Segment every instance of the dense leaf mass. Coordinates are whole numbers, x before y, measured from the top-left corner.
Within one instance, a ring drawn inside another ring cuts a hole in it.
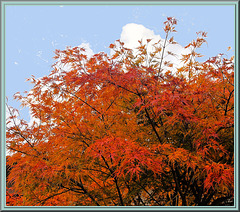
[[[24,96],[16,93],[15,98],[22,102],[22,106],[29,107],[34,121],[30,124],[16,116],[17,111],[8,106],[11,115],[7,121],[6,143],[10,153],[7,157],[8,172],[7,181],[7,205],[42,206],[144,206],[174,206],[233,205],[234,185],[234,65],[233,58],[227,59],[220,55],[211,58],[204,62],[200,62],[196,59],[201,56],[197,51],[205,41],[206,33],[199,32],[196,39],[186,46],[190,53],[182,56],[181,67],[176,67],[169,61],[164,61],[165,56],[173,53],[165,51],[166,46],[176,44],[172,37],[168,38],[170,33],[175,32],[176,19],[168,18],[164,25],[166,36],[165,40],[154,43],[149,39],[145,42],[139,40],[139,47],[134,50],[125,48],[123,43],[119,40],[109,46],[113,54],[110,56],[104,53],[99,53],[89,58],[85,55],[83,48],[67,48],[62,51],[56,50],[55,62],[51,73],[47,76],[37,79],[33,76],[30,80],[34,85],[33,89]],[[149,52],[149,44],[153,48]]]

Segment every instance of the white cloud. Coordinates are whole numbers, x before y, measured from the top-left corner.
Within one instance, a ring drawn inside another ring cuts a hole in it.
[[[77,47],[82,48],[86,49],[85,50],[85,53],[87,56],[89,58],[94,55],[94,53],[92,49],[91,48],[89,43],[83,43]]]
[[[135,48],[139,45],[138,40],[144,39],[143,40],[149,39],[153,39],[157,41],[157,40],[161,39],[160,35],[155,35],[153,30],[151,30],[147,28],[142,25],[133,23],[131,23],[126,25],[122,28],[122,31],[120,39],[120,40],[126,44],[124,45],[128,48]]]
[[[125,25],[122,29],[120,40],[125,43],[124,44],[125,48],[136,49],[133,51],[135,55],[137,51],[136,47],[137,48],[139,45],[139,40],[142,40],[143,44],[147,44],[147,39],[152,39],[147,48],[148,52],[149,53],[153,51],[153,44],[161,40],[160,45],[164,46],[163,45],[165,40],[159,35],[156,35],[153,30],[151,30],[147,28],[142,25],[133,23],[132,23]],[[190,50],[185,48],[179,44],[171,44],[167,41],[164,56],[164,58],[163,62],[168,61],[172,62],[173,63],[173,67],[171,70],[174,71],[178,68],[184,64],[181,60],[182,54],[187,54],[191,51]],[[169,55],[168,52],[171,52],[175,54],[173,57],[173,55]],[[171,69],[169,67],[168,69],[169,71]]]

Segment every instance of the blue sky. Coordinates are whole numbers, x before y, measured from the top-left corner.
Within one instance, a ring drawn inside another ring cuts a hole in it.
[[[219,5],[211,6],[166,6],[156,5],[142,6],[138,5],[132,6],[71,6],[67,5],[61,6],[11,6],[7,5],[6,10],[6,95],[9,100],[8,102],[11,106],[19,108],[19,103],[12,100],[13,93],[20,92],[31,89],[31,85],[24,80],[32,75],[39,77],[46,75],[50,73],[55,49],[65,49],[66,46],[77,46],[83,43],[88,43],[95,54],[101,51],[109,52],[108,45],[121,37],[120,36],[124,25],[131,23],[141,24],[148,29],[153,30],[155,34],[164,37],[163,24],[167,16],[175,16],[178,20],[177,31],[174,35],[175,40],[180,44],[184,46],[197,37],[195,32],[204,31],[208,32],[207,44],[201,49],[201,53],[205,55],[204,60],[219,53],[226,53],[229,57],[233,55],[233,51],[227,51],[228,46],[234,47],[234,39],[235,21],[234,6],[223,6]],[[22,115],[25,119],[29,119],[28,111],[25,109],[21,111]]]

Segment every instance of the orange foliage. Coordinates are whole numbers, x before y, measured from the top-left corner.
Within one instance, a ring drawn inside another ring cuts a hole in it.
[[[175,55],[164,50],[168,42],[174,45],[173,36],[168,40],[168,35],[175,30],[177,22],[174,18],[168,18],[164,25],[166,41],[153,44],[153,51],[148,52],[147,46],[153,42],[148,39],[146,45],[140,40],[137,54],[124,47],[124,43],[117,41],[109,46],[115,53],[111,56],[101,52],[87,59],[83,48],[67,48],[63,51],[57,50],[52,72],[47,76],[37,79],[33,76],[30,80],[35,86],[25,97],[18,93],[14,97],[22,102],[23,106],[29,107],[35,121],[31,125],[24,121],[16,121],[15,112],[9,107],[11,115],[7,123],[7,146],[11,153],[7,161],[11,169],[7,180],[20,198],[14,198],[7,193],[7,205],[32,205],[36,206],[49,205],[55,206],[100,205],[163,206],[192,205],[224,205],[232,201],[234,188],[233,132],[234,122],[234,67],[233,58],[227,59],[220,55],[203,62],[197,60],[201,55],[196,52],[205,41],[206,33],[200,31],[197,38],[185,47],[191,50],[189,54],[183,56],[183,66],[174,70],[173,64],[163,61],[165,54]]]

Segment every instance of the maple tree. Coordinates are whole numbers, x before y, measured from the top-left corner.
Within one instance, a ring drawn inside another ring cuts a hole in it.
[[[42,206],[46,205],[57,206],[95,206],[127,206],[174,206],[229,205],[233,204],[234,191],[234,58],[226,59],[222,54],[200,63],[197,58],[202,56],[197,51],[206,40],[206,32],[197,32],[197,38],[185,47],[190,52],[182,56],[182,66],[174,69],[172,62],[164,60],[165,56],[175,54],[166,50],[166,45],[176,45],[173,37],[169,38],[170,33],[175,32],[176,19],[169,17],[164,24],[166,35],[164,40],[154,43],[149,38],[145,43],[139,40],[139,47],[135,50],[124,47],[124,43],[119,40],[109,46],[114,53],[110,56],[102,52],[88,58],[84,48],[69,47],[61,51],[56,49],[56,62],[50,75],[37,79],[33,76],[30,80],[34,85],[33,89],[24,96],[18,93],[14,96],[25,107],[29,107],[34,122],[30,124],[17,118],[17,110],[8,106],[10,115],[7,121],[6,143],[10,153],[7,157],[9,172],[7,178],[8,186],[7,205]],[[148,48],[151,43],[152,51]]]

